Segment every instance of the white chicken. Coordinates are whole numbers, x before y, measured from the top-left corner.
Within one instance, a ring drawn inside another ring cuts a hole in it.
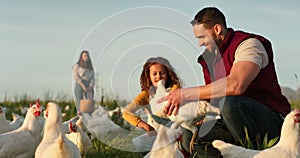
[[[64,134],[70,134],[73,130],[71,125],[70,127],[70,123],[75,126],[73,127],[76,128],[75,125],[76,127],[76,123],[79,119],[80,117],[81,116],[77,115],[68,120],[62,123],[63,127],[62,128]]]
[[[155,129],[155,131],[151,131],[150,133],[145,133],[136,137],[132,139],[132,141],[137,151],[141,152],[150,151],[152,148],[154,142],[156,138],[156,134],[159,129],[161,125],[157,122],[156,122],[151,113],[147,108],[144,109],[140,111],[145,111],[141,114],[146,115],[144,114],[148,115],[146,117],[147,123]],[[167,123],[168,124],[164,126],[168,126],[171,124]]]
[[[132,142],[134,146],[136,151],[139,152],[146,152],[151,150],[153,146],[153,144],[156,138],[156,135],[150,135],[146,133],[145,133],[143,134],[142,134],[132,139]]]
[[[124,108],[123,108],[119,106],[118,105],[115,109],[107,111],[107,113],[110,118],[114,115],[120,115],[124,112]]]
[[[81,153],[85,152],[87,150],[91,147],[92,147],[92,143],[88,135],[80,128],[81,120],[82,119],[78,119],[75,125],[72,121],[70,123],[69,121],[70,130],[71,128],[71,132],[70,134],[66,134],[66,137],[70,140],[77,146]]]
[[[218,140],[213,141],[213,146],[219,150],[224,158],[238,158],[236,157],[243,158],[300,158],[300,130],[299,126],[300,122],[300,110],[295,110],[293,111],[292,111],[287,115],[285,119],[281,130],[281,134],[279,142],[274,146],[270,148],[261,151],[257,150],[246,149],[242,147],[234,145]]]
[[[99,138],[100,137],[104,137],[108,134],[119,133],[122,129],[121,127],[116,124],[111,120],[106,112],[106,110],[101,106],[99,106],[97,110],[96,108],[93,113],[91,115],[87,113],[83,113],[82,115],[83,121],[89,131],[95,136]]]
[[[38,119],[41,113],[40,108],[40,106],[38,100],[35,105],[31,105],[29,110],[28,110],[23,123],[22,126],[15,130],[6,133],[0,134],[0,157],[3,158],[13,157],[16,158],[28,158],[33,157],[35,150],[41,139],[41,133],[43,126]]]
[[[156,133],[155,131],[158,131],[161,125],[154,120],[154,119],[148,110],[149,109],[145,109],[145,113],[147,114],[147,123],[153,127],[156,130],[152,132],[151,130],[151,133],[145,133],[138,136],[132,139],[132,143],[134,144],[135,148],[138,152],[142,152],[149,151],[151,150],[154,142],[156,138]]]
[[[14,126],[16,126],[20,127],[22,124],[24,120],[24,117],[17,114],[13,112],[12,115],[13,121],[9,124],[14,124]]]
[[[61,111],[58,105],[52,102],[47,103],[46,114],[45,112],[46,116],[47,117],[45,122],[43,138],[41,142],[38,146],[35,153],[35,157],[38,158],[46,158],[50,157],[61,158],[80,158],[81,156],[79,151],[75,144],[66,138],[64,132],[63,134],[63,129]]]
[[[88,131],[85,125],[82,120],[83,119],[82,116],[79,116],[79,118],[76,122],[76,124],[80,129],[81,127],[81,131],[82,129],[86,134]]]
[[[151,131],[138,136],[132,139],[132,141],[137,151],[142,152],[149,151],[152,149],[155,139],[156,141],[156,136],[159,129],[163,124],[157,123],[150,111],[146,108],[140,111],[144,111],[143,114],[143,115],[147,115],[145,120],[147,120],[146,122],[155,129],[155,131]],[[165,127],[170,127],[171,123],[171,122],[166,123],[168,124],[164,124]]]
[[[196,138],[198,129],[196,128],[195,123],[195,122],[199,121],[199,118],[203,120],[207,120],[205,118],[208,113],[214,116],[210,118],[215,119],[219,119],[220,117],[220,109],[216,107],[215,107],[208,102],[206,101],[198,101],[188,102],[182,105],[180,105],[177,115],[172,114],[171,116],[167,116],[163,111],[167,101],[161,102],[163,103],[158,103],[158,100],[166,96],[168,93],[164,85],[164,80],[160,80],[157,84],[157,88],[155,96],[150,101],[150,105],[151,109],[154,114],[154,115],[162,117],[168,117],[172,122],[173,120],[174,124],[172,124],[171,128],[176,128],[180,125],[185,128],[191,131],[193,134],[190,144],[190,153],[193,149],[194,145],[194,139]]]
[[[150,157],[151,158],[155,158],[159,157],[166,158],[164,157],[179,158],[184,158],[184,156],[180,151],[177,146],[176,141],[182,134],[182,133],[181,129],[174,129],[166,127],[162,125],[161,124],[158,130],[158,133],[154,142],[153,146],[151,150],[145,157],[146,158]]]
[[[160,124],[156,122],[154,118],[152,116],[149,110],[147,109],[145,109],[145,113],[147,114],[147,123],[153,127],[157,132],[158,128],[159,130]]]
[[[71,129],[72,130],[69,125],[69,124],[71,121],[74,125],[79,118],[78,114],[77,116],[75,116],[72,118],[62,123],[62,130],[64,134],[68,134],[71,133]],[[39,118],[41,123],[44,124],[45,124],[46,119],[47,117],[46,115],[47,111],[44,111],[43,116],[45,117],[41,117]],[[42,133],[43,135],[43,130]]]
[[[6,119],[5,111],[3,107],[0,106],[0,134],[3,133],[14,130],[20,127],[22,123],[21,119],[20,118],[16,118],[11,122]]]

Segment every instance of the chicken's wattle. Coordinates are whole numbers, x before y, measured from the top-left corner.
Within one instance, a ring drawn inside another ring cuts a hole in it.
[[[35,113],[34,111],[34,115],[37,117],[40,116],[41,112],[40,111],[36,111]]]

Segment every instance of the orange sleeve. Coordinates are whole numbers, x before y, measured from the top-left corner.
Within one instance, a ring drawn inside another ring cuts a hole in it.
[[[146,91],[142,91],[131,103],[127,105],[124,112],[123,113],[122,117],[128,122],[132,125],[135,126],[141,121],[140,117],[136,116],[135,113],[138,110],[144,106],[148,105],[149,103],[149,95]]]
[[[181,87],[175,84],[173,86],[172,84],[171,91],[174,90],[179,89]]]

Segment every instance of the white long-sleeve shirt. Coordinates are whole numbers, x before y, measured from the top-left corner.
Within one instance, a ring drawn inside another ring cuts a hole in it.
[[[94,71],[86,69],[86,68],[81,67],[77,64],[76,63],[73,67],[73,72],[72,70],[73,77],[76,82],[76,83],[81,84],[79,83],[83,81],[81,80],[90,81],[90,85],[88,86],[93,87],[94,87],[95,83]]]

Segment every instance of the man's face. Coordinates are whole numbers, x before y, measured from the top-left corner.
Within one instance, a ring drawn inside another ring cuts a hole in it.
[[[198,43],[200,47],[203,46],[209,51],[212,52],[217,48],[216,41],[217,43],[217,37],[213,29],[204,29],[206,28],[202,25],[204,24],[195,24],[194,26],[193,24],[193,29],[195,37],[199,40],[199,43]]]

